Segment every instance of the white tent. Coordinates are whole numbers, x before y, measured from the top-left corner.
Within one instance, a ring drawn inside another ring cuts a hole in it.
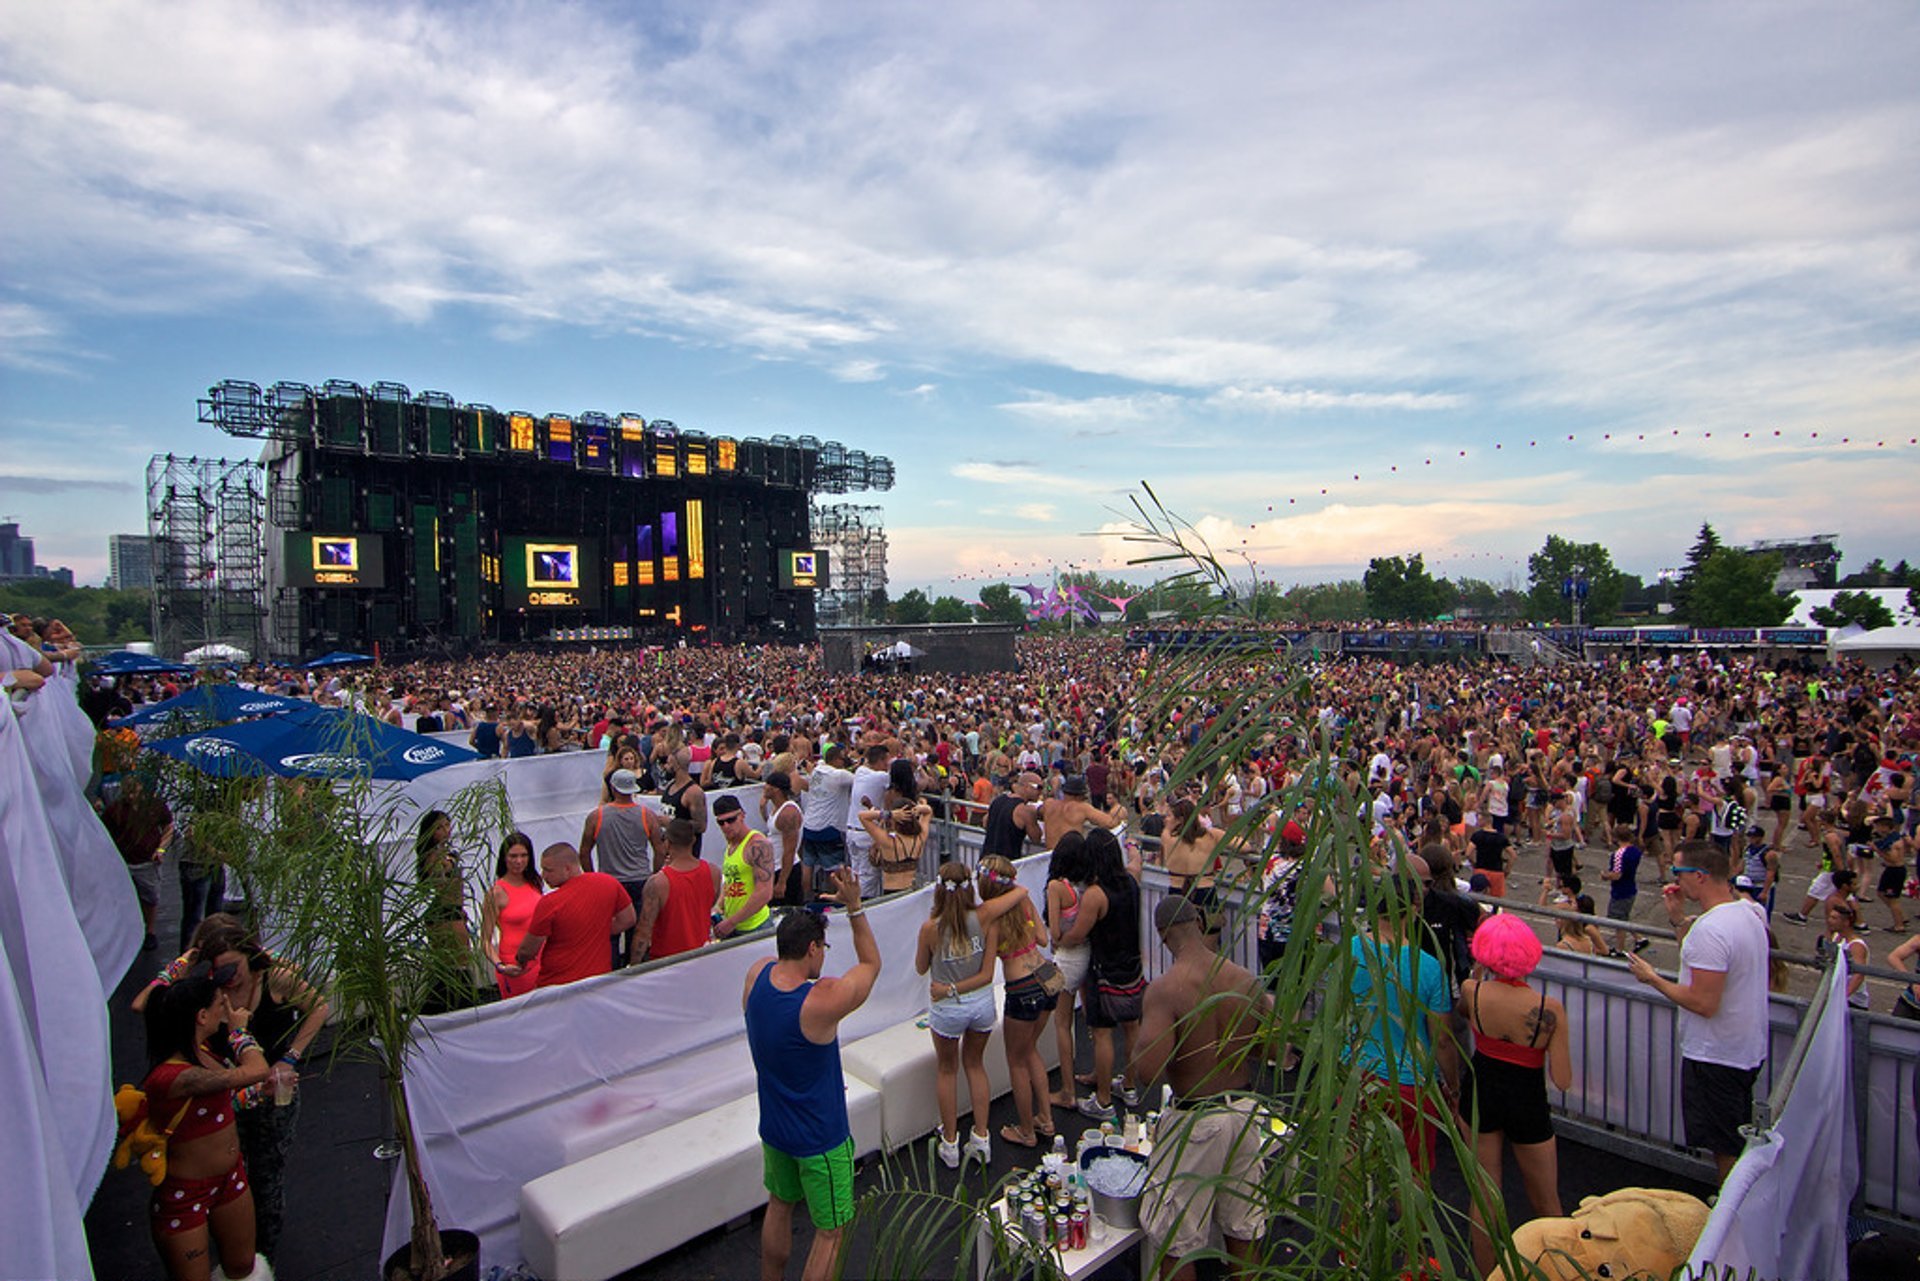
[[[1859,658],[1876,668],[1889,666],[1900,657],[1920,658],[1920,624],[1902,624],[1857,633],[1840,639],[1834,647],[1839,656]]]
[[[240,648],[229,644],[216,642],[200,647],[183,655],[186,663],[248,662],[251,654]]]

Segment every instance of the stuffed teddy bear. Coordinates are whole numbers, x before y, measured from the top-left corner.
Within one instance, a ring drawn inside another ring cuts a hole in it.
[[[1662,1189],[1624,1188],[1600,1197],[1586,1197],[1571,1217],[1534,1219],[1518,1226],[1514,1232],[1514,1250],[1539,1268],[1539,1275],[1552,1281],[1650,1276],[1665,1279],[1687,1260],[1708,1219],[1709,1209],[1704,1202],[1688,1194]],[[1486,1281],[1505,1281],[1503,1271],[1496,1267]]]
[[[152,1185],[157,1187],[165,1179],[167,1164],[167,1145],[171,1127],[166,1133],[157,1128],[149,1112],[145,1094],[132,1085],[122,1085],[113,1098],[121,1135],[111,1161],[114,1168],[123,1169],[135,1160]]]

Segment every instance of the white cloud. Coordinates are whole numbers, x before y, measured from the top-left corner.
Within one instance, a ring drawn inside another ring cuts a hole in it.
[[[1014,514],[1022,519],[1037,522],[1052,522],[1057,519],[1057,509],[1053,503],[1025,503],[1015,507]]]
[[[1208,397],[1208,403],[1227,410],[1302,411],[1335,409],[1428,411],[1460,408],[1468,403],[1466,397],[1452,393],[1384,392],[1342,392],[1304,388],[1285,389],[1268,386],[1255,388],[1226,387]]]

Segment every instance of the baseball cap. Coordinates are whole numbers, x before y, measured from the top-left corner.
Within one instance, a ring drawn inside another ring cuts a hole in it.
[[[741,811],[743,806],[737,796],[729,794],[720,796],[713,802],[712,813],[716,818]]]
[[[1162,933],[1178,924],[1200,925],[1201,921],[1200,912],[1190,899],[1182,895],[1174,895],[1162,899],[1156,906],[1154,916],[1155,929]]]
[[[1734,878],[1733,888],[1738,891],[1749,894],[1754,894],[1758,892],[1758,887],[1752,878],[1744,873]]]
[[[631,795],[639,792],[639,784],[635,774],[632,770],[622,768],[614,771],[609,779],[609,783],[614,791],[626,795]]]

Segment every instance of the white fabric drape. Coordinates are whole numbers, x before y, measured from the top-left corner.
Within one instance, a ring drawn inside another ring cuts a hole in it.
[[[1850,1008],[1846,1000],[1847,966],[1844,961],[1833,968],[1801,1069],[1773,1129],[1763,1139],[1752,1140],[1730,1173],[1687,1265],[1690,1275],[1756,1276],[1783,1281],[1823,1281],[1848,1275],[1846,1218],[1860,1176],[1853,1106]]]
[[[518,1263],[518,1196],[521,1185],[562,1166],[753,1092],[755,1080],[740,1011],[744,977],[754,962],[773,953],[770,936],[736,945],[710,948],[647,972],[610,975],[427,1021],[431,1033],[408,1060],[406,1085],[438,1220],[481,1234],[483,1266]],[[868,915],[883,957],[882,973],[867,1003],[841,1027],[842,1044],[919,1016],[926,1008],[927,980],[914,974],[911,962],[917,930],[930,909],[931,887],[870,907]],[[411,1226],[404,1170],[397,1170],[388,1209],[382,1254],[403,1246]],[[829,923],[830,973],[852,965],[851,926],[836,912]],[[1021,864],[1021,880],[1037,896],[1044,892],[1045,854]]]

